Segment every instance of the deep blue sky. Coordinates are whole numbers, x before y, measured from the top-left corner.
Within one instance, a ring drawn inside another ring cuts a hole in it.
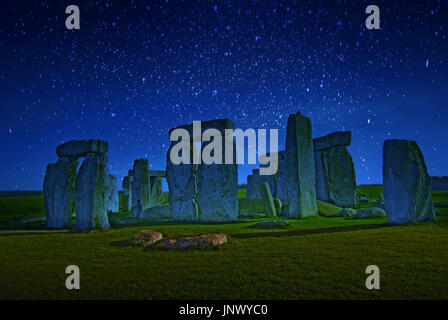
[[[421,148],[431,175],[447,175],[448,139],[448,71],[447,16],[439,1],[173,1],[90,1],[82,0],[60,1],[20,1],[4,0],[1,5],[0,34],[0,190],[22,190],[41,189],[46,164],[56,161],[55,149],[58,144],[73,139],[101,138],[110,142],[110,171],[121,179],[137,157],[147,157],[153,169],[163,169],[169,143],[168,132],[170,128],[197,120],[231,118],[238,128],[279,128],[280,148],[284,147],[287,116],[300,110],[311,119],[315,138],[339,130],[353,130],[353,140],[349,149],[354,159],[358,183],[382,183],[382,145],[385,138],[402,138],[416,140]],[[81,31],[65,30],[65,6],[78,4],[81,11]],[[366,18],[365,9],[370,4],[379,5],[381,12],[381,30],[367,30],[364,24]],[[241,166],[240,183],[244,182],[253,166]]]

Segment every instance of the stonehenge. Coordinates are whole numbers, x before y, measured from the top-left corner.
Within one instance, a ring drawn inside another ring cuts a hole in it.
[[[403,140],[385,140],[383,148],[383,172],[384,202],[389,224],[404,224],[410,222],[431,221],[435,219],[435,211],[432,199],[432,179],[428,174],[426,165],[420,149],[415,141]]]
[[[118,191],[116,177],[109,174],[107,166],[107,158],[108,142],[100,140],[75,140],[59,145],[56,149],[56,153],[59,158],[57,162],[47,166],[43,187],[47,226],[51,228],[71,228],[72,214],[76,212],[76,227],[81,230],[100,229],[109,229],[109,223],[107,214],[108,210],[116,212],[118,208]],[[77,172],[79,158],[85,158]]]
[[[345,131],[343,132],[336,132],[323,137],[317,138],[313,140],[315,168],[316,194],[316,198],[321,201],[327,202],[342,207],[353,207],[356,203],[356,183],[354,166],[352,158],[346,147],[350,145],[351,141],[351,131]]]
[[[260,168],[252,170],[252,174],[247,176],[247,193],[245,199],[238,199],[238,166],[234,152],[236,144],[228,131],[235,129],[234,123],[226,118],[202,122],[198,128],[195,123],[179,126],[169,131],[171,143],[166,156],[166,170],[151,170],[147,159],[137,159],[122,181],[122,208],[134,218],[171,219],[178,221],[207,222],[225,222],[236,221],[239,217],[281,216],[287,218],[302,218],[319,215],[323,205],[334,206],[340,211],[348,212],[357,202],[355,169],[352,158],[347,149],[351,142],[351,131],[337,132],[313,139],[311,121],[299,112],[288,117],[285,151],[277,151],[277,173],[270,175],[260,175],[265,162],[260,160]],[[47,165],[43,186],[46,221],[48,228],[71,228],[74,212],[76,220],[76,228],[81,230],[110,229],[108,214],[120,211],[117,177],[108,173],[108,142],[100,140],[74,140],[59,145],[56,149],[58,160]],[[367,213],[380,209],[385,211],[391,224],[401,224],[435,219],[435,211],[431,196],[433,181],[445,183],[445,179],[429,177],[423,156],[416,142],[405,140],[386,140],[383,149],[383,172],[384,200],[380,198]],[[162,188],[162,178],[167,180],[169,191],[167,204]],[[358,194],[358,202],[371,203]],[[181,135],[175,136],[180,132],[186,133],[187,139]],[[232,162],[228,162],[228,154],[232,154]],[[80,158],[84,158],[79,168]]]
[[[286,179],[284,184],[286,192],[288,207],[287,217],[291,218],[296,217],[302,218],[317,215],[315,180],[315,169],[313,147],[311,121],[299,112],[296,114],[291,114],[288,119],[285,156]]]

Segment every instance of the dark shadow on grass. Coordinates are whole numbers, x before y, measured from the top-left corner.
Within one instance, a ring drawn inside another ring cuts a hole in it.
[[[381,228],[391,226],[387,224],[367,224],[365,225],[346,226],[340,227],[326,228],[312,229],[294,230],[290,231],[268,232],[247,233],[233,234],[229,235],[234,238],[244,239],[246,238],[269,237],[283,237],[294,236],[315,234],[332,233],[347,232],[361,230]]]

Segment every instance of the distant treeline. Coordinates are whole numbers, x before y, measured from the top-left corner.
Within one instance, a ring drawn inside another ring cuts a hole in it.
[[[448,190],[448,176],[445,176],[441,177],[432,177],[433,186],[433,190]]]
[[[43,192],[41,191],[23,191],[18,190],[14,191],[0,191],[0,197],[12,197],[31,196],[38,196],[43,195]]]

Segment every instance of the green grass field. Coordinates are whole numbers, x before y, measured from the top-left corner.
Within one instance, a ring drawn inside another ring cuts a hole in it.
[[[39,223],[3,225],[5,222],[28,213],[38,216],[43,214],[43,201],[41,196],[0,198],[0,206],[8,205],[8,212],[0,217],[0,248],[0,299],[256,299],[448,299],[448,208],[438,208],[437,220],[433,222],[400,226],[386,226],[387,219],[371,219],[361,220],[338,218],[312,218],[304,220],[289,220],[290,225],[287,229],[273,230],[262,230],[250,228],[257,220],[247,219],[227,224],[178,224],[167,221],[138,221],[131,225],[121,225],[116,222],[126,218],[127,213],[112,214],[110,218],[113,229],[109,231],[78,232],[70,230],[49,231],[39,227]],[[127,239],[143,228],[161,231],[166,236],[192,234],[207,232],[222,232],[229,235],[229,242],[216,250],[190,251],[146,251],[141,248],[113,246],[113,242]],[[78,265],[81,271],[81,290],[71,292],[65,288],[65,268],[69,265]],[[365,268],[371,264],[379,266],[381,273],[381,289],[370,291],[365,288]],[[382,190],[381,186],[360,186],[360,191],[374,200]],[[433,194],[434,201],[448,201],[448,191],[438,191]]]

